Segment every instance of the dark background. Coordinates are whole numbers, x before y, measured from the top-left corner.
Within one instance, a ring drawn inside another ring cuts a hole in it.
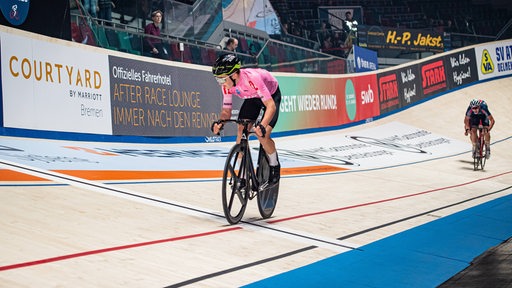
[[[31,0],[30,3],[27,19],[21,25],[15,26],[9,23],[2,13],[0,13],[0,25],[11,27],[48,36],[67,40],[71,40],[71,34],[69,6],[69,0]]]

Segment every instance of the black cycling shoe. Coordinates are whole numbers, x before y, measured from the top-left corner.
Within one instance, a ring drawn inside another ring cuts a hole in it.
[[[275,166],[270,166],[269,184],[273,184],[271,185],[278,183],[280,179],[280,164],[279,164]]]

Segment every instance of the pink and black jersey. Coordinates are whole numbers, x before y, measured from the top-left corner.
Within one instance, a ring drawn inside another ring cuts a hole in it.
[[[240,74],[235,86],[229,89],[222,87],[223,99],[223,108],[232,108],[232,96],[235,95],[242,99],[259,98],[263,101],[269,100],[276,91],[278,87],[278,82],[272,74],[266,70],[259,68],[246,68],[240,70]]]

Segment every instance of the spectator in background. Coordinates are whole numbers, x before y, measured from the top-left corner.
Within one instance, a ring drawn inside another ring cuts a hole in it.
[[[82,0],[82,4],[84,5],[84,9],[89,13],[92,18],[97,18],[98,5],[97,1],[99,0]]]
[[[226,41],[225,50],[227,50],[236,53],[236,50],[238,46],[238,40],[235,38],[230,38]]]
[[[332,43],[332,47],[335,48],[339,48],[344,45],[344,41],[342,41],[342,33],[339,31],[334,31],[332,39],[331,38]]]
[[[289,26],[287,22],[282,22],[282,28],[283,34],[288,34],[289,28]]]
[[[290,23],[289,30],[289,34],[296,36],[300,36],[300,32],[298,26],[295,21],[293,21]]]
[[[332,39],[330,35],[330,34],[324,37],[322,44],[322,52],[326,53],[330,53],[330,51],[332,48]]]
[[[453,27],[453,23],[452,20],[448,19],[447,21],[446,19],[446,25],[445,25],[443,30],[445,30],[443,31],[449,33],[453,32],[456,32],[456,30],[454,26]]]
[[[155,10],[151,15],[153,22],[147,25],[144,30],[144,33],[151,36],[156,36],[154,37],[145,37],[144,45],[145,47],[145,52],[149,54],[154,57],[164,59],[169,59],[167,50],[165,48],[162,41],[159,37],[160,37],[160,26],[162,21],[163,13],[159,10]]]
[[[162,11],[166,11],[165,9],[164,0],[152,0],[151,9],[151,11],[158,11],[156,10]],[[162,16],[162,21],[160,25],[160,27],[161,31],[165,31],[166,27],[166,22],[165,22],[163,17]],[[168,1],[171,2],[173,1]]]
[[[115,4],[112,1],[108,0],[98,0],[99,11],[98,12],[98,18],[101,19],[106,20],[110,22],[112,21],[112,8],[115,8]],[[111,23],[106,23],[107,25],[111,25]]]
[[[463,33],[474,34],[476,34],[474,28],[473,24],[473,20],[472,20],[471,16],[467,16],[464,20],[464,26],[465,28]]]
[[[358,23],[355,19],[354,20],[350,11],[347,11],[345,14],[346,18],[344,22],[343,23],[345,32],[347,33],[347,37],[345,42],[345,46],[352,46],[352,44],[356,44],[357,46],[357,29]]]
[[[129,22],[125,17],[125,10],[126,4],[124,0],[119,0],[115,2],[112,2],[116,4],[112,6],[114,7],[112,8],[117,8],[117,11],[120,15],[120,23],[123,24],[128,24]],[[136,19],[134,16],[131,20],[132,21]]]
[[[353,32],[354,36],[357,31],[357,27],[358,23],[355,19],[354,20],[350,11],[347,11],[345,14],[345,21],[343,22],[345,27],[344,26],[345,31],[349,34]]]
[[[299,35],[300,37],[308,39],[309,33],[309,32],[305,23],[303,19],[301,19],[298,21],[297,28],[298,30],[300,35]]]
[[[318,34],[319,38],[319,42],[323,43],[326,38],[330,36],[332,31],[331,28],[331,26],[325,19],[321,24],[320,30]]]

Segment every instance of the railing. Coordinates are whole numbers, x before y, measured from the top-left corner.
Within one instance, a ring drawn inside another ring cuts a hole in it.
[[[470,34],[460,33],[445,33],[444,39],[445,47],[448,49],[455,49],[464,47],[472,45],[490,42],[495,40],[495,36],[490,36]]]
[[[507,38],[503,36],[507,35],[509,37],[511,36],[512,28],[511,30],[512,23],[512,19],[510,19],[505,25],[498,33],[495,39],[495,40],[499,40]]]
[[[184,38],[162,33],[160,37],[145,35],[141,28],[97,19],[93,19],[87,16],[72,13],[71,17],[73,29],[89,36],[85,44],[143,56],[152,57],[150,53],[144,52],[144,42],[147,37],[158,38],[163,42],[168,53],[167,60],[211,66],[219,55],[225,52],[220,45],[199,40]],[[330,73],[341,74],[346,73],[345,59],[326,54],[310,49],[273,39],[253,37],[249,35],[231,31],[231,35],[239,38],[240,50],[237,54],[242,60],[245,67],[262,67],[270,71],[305,73]],[[79,39],[74,39],[78,42],[83,42]]]
[[[160,38],[168,49],[168,60],[204,65],[212,65],[217,56],[224,52],[218,43],[210,43],[206,40],[213,30],[222,20],[222,12],[219,8],[220,0],[198,1],[193,5],[188,5],[170,0],[166,0],[166,22]],[[307,73],[332,73],[341,74],[346,73],[346,60],[336,55],[326,54],[318,51],[318,42],[290,35],[282,34],[280,38],[259,38],[247,32],[243,33],[223,31],[226,36],[232,35],[240,39],[238,55],[243,61],[245,66],[252,66],[263,67],[272,71]],[[143,28],[150,20],[143,18],[138,19],[135,26],[131,26],[118,21],[111,22],[92,18],[81,10],[72,12],[72,29],[83,36],[74,40],[87,44],[134,54],[146,56],[152,56],[144,51],[144,39],[151,36],[143,34]],[[448,38],[450,48],[457,48],[479,43],[493,41],[495,37],[455,33],[450,33]],[[509,22],[504,32],[510,30]],[[334,54],[342,51],[330,51]]]
[[[195,39],[205,41],[210,37],[214,29],[219,25],[222,20],[222,0],[195,1],[194,5],[189,5],[174,1],[168,0],[163,1],[165,20],[165,27],[164,31],[166,34],[178,36],[191,39]]]

